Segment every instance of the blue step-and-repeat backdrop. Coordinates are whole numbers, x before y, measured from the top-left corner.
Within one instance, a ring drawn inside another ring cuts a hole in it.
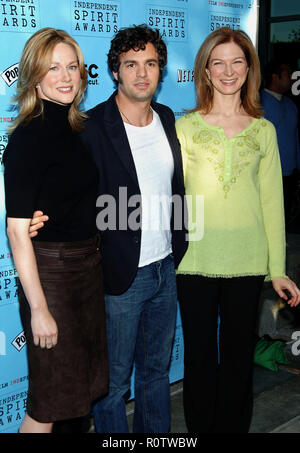
[[[28,379],[26,356],[26,342],[20,320],[17,293],[17,275],[5,230],[5,202],[4,197],[2,156],[8,140],[7,126],[15,114],[12,110],[12,98],[14,94],[18,77],[18,64],[23,47],[27,39],[40,28],[48,26],[66,30],[77,40],[83,51],[89,75],[89,83],[84,108],[90,108],[106,99],[115,88],[107,66],[107,55],[112,37],[122,27],[145,23],[152,27],[160,29],[168,48],[168,62],[163,81],[156,94],[157,101],[169,105],[177,117],[181,116],[186,108],[195,107],[193,63],[196,53],[205,37],[213,30],[224,25],[245,30],[256,44],[257,20],[257,0],[232,0],[228,1],[208,0],[100,0],[90,1],[68,0],[0,0],[0,209],[0,432],[7,433],[16,432],[26,411],[26,402]],[[183,341],[179,311],[170,372],[171,383],[183,378]]]

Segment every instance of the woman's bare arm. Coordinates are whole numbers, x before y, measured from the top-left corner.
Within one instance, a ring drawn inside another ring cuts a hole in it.
[[[36,260],[31,240],[28,234],[29,227],[31,219],[7,218],[7,234],[9,238],[16,268],[23,288],[31,310],[31,323],[34,340],[34,344],[43,348],[48,347],[55,346],[57,342],[58,329],[55,321],[48,309],[47,302],[41,284],[39,277]]]

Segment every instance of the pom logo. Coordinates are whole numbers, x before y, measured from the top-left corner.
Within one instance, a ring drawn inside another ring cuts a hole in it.
[[[2,355],[6,355],[6,337],[4,332],[0,331],[0,356]]]
[[[23,350],[22,349],[26,344],[26,339],[24,333],[24,331],[23,331],[10,343],[19,351]]]
[[[19,63],[16,63],[11,66],[3,71],[1,75],[2,78],[8,87],[9,87],[15,82],[18,80],[18,69]]]

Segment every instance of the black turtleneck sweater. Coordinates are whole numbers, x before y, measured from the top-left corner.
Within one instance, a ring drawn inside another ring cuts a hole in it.
[[[11,136],[3,156],[6,210],[7,217],[20,218],[31,218],[35,210],[42,210],[50,218],[34,240],[64,242],[88,239],[96,233],[96,204],[98,177],[97,169],[88,152],[86,152],[80,140],[80,136],[73,132],[68,121],[68,112],[70,107],[43,100],[45,114],[35,118],[28,125],[22,124],[17,127]]]

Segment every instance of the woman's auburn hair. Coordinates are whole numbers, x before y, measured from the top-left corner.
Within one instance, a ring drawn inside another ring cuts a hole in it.
[[[83,99],[85,90],[87,86],[87,72],[85,68],[82,51],[77,43],[69,34],[62,30],[47,27],[39,30],[29,38],[24,47],[19,66],[19,71],[17,87],[17,93],[13,100],[18,104],[19,112],[13,123],[8,129],[8,133],[12,133],[20,123],[29,123],[33,118],[43,114],[43,104],[41,98],[37,95],[36,86],[44,77],[49,70],[54,49],[57,44],[62,43],[69,45],[73,48],[77,56],[81,80],[79,91],[76,95],[70,108],[68,115],[69,122],[74,132],[79,132],[83,127],[83,122],[87,117],[85,113],[79,110],[79,105]]]
[[[241,90],[241,103],[246,113],[252,117],[259,118],[264,114],[259,99],[259,90],[261,82],[260,64],[258,56],[250,38],[243,30],[234,30],[229,27],[221,27],[207,36],[197,53],[194,66],[194,75],[196,94],[196,107],[187,111],[189,112],[200,111],[205,114],[209,113],[213,106],[213,87],[209,79],[206,71],[212,51],[217,46],[224,43],[233,42],[239,46],[243,51],[249,68],[246,80]]]

